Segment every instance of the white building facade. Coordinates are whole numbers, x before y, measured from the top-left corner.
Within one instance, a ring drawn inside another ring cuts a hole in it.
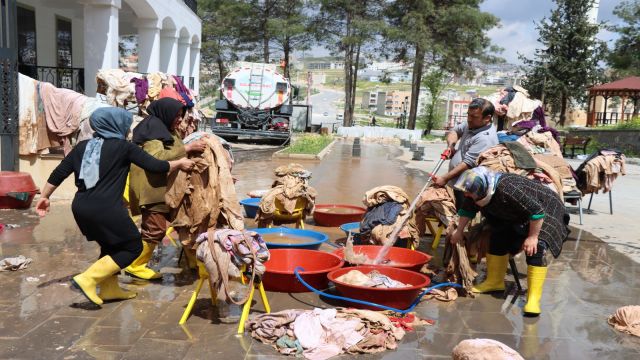
[[[149,73],[159,71],[183,77],[184,84],[195,90],[199,91],[199,80],[201,33],[201,21],[196,14],[197,1],[193,0],[18,0],[18,29],[19,65],[20,71],[39,80],[51,82],[58,86],[81,90],[88,96],[95,95],[96,87],[95,75],[99,69],[113,69],[119,67],[120,54],[119,47],[120,37],[136,35],[137,41],[136,51],[138,56],[137,73]]]

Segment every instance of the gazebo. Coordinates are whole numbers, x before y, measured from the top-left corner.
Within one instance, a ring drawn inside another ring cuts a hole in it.
[[[626,121],[638,115],[639,107],[638,101],[640,98],[640,77],[633,76],[589,88],[587,118],[587,125],[591,127],[595,126],[608,125]],[[621,100],[620,111],[608,111],[607,105],[609,98],[619,97]],[[604,112],[596,112],[596,99],[599,95],[604,98]],[[633,105],[633,111],[627,111],[626,105]],[[627,103],[631,99],[631,104]]]

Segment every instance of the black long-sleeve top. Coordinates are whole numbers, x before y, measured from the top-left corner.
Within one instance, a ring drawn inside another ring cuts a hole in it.
[[[72,204],[72,211],[79,227],[89,241],[98,241],[101,245],[108,244],[112,245],[125,241],[136,241],[140,240],[140,234],[130,218],[123,202],[123,195],[128,173],[132,163],[150,172],[167,173],[170,167],[169,162],[156,159],[134,144],[124,140],[114,139],[106,139],[102,145],[99,168],[99,180],[93,188],[87,190],[83,180],[79,178],[82,160],[88,141],[80,142],[62,161],[54,170],[47,181],[52,185],[58,186],[73,172],[75,176],[75,183],[78,189]]]

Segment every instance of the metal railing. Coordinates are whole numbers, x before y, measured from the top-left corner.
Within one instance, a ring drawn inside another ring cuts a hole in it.
[[[197,1],[195,0],[183,0],[186,5],[196,14],[197,14]]]
[[[31,77],[39,81],[49,82],[55,85],[56,87],[70,89],[80,93],[84,93],[84,68],[68,68],[28,65],[19,65],[19,71],[23,74]]]

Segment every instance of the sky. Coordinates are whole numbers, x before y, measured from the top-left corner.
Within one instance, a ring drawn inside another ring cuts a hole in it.
[[[540,46],[537,40],[538,34],[535,26],[535,22],[549,16],[554,4],[552,0],[486,0],[480,6],[481,10],[491,13],[500,19],[500,26],[490,30],[488,34],[494,44],[501,47],[505,50],[500,54],[508,63],[519,64],[523,63],[518,59],[518,52],[530,58],[533,54],[536,48]],[[613,14],[613,9],[623,0],[600,0],[598,21],[616,25],[621,20]],[[610,46],[617,37],[616,34],[603,29],[598,35],[600,39],[607,41]],[[330,53],[322,47],[315,47],[311,52],[313,56],[326,56]]]
[[[481,10],[491,13],[500,19],[501,26],[490,30],[488,34],[494,44],[505,49],[500,55],[509,63],[522,64],[518,57],[518,52],[530,58],[538,46],[538,35],[534,22],[539,21],[544,17],[548,17],[554,6],[553,0],[486,0],[480,5]],[[620,21],[613,13],[614,7],[623,1],[620,0],[600,0],[598,21],[614,25]],[[603,29],[597,36],[601,39],[611,43],[617,38],[616,34]]]

